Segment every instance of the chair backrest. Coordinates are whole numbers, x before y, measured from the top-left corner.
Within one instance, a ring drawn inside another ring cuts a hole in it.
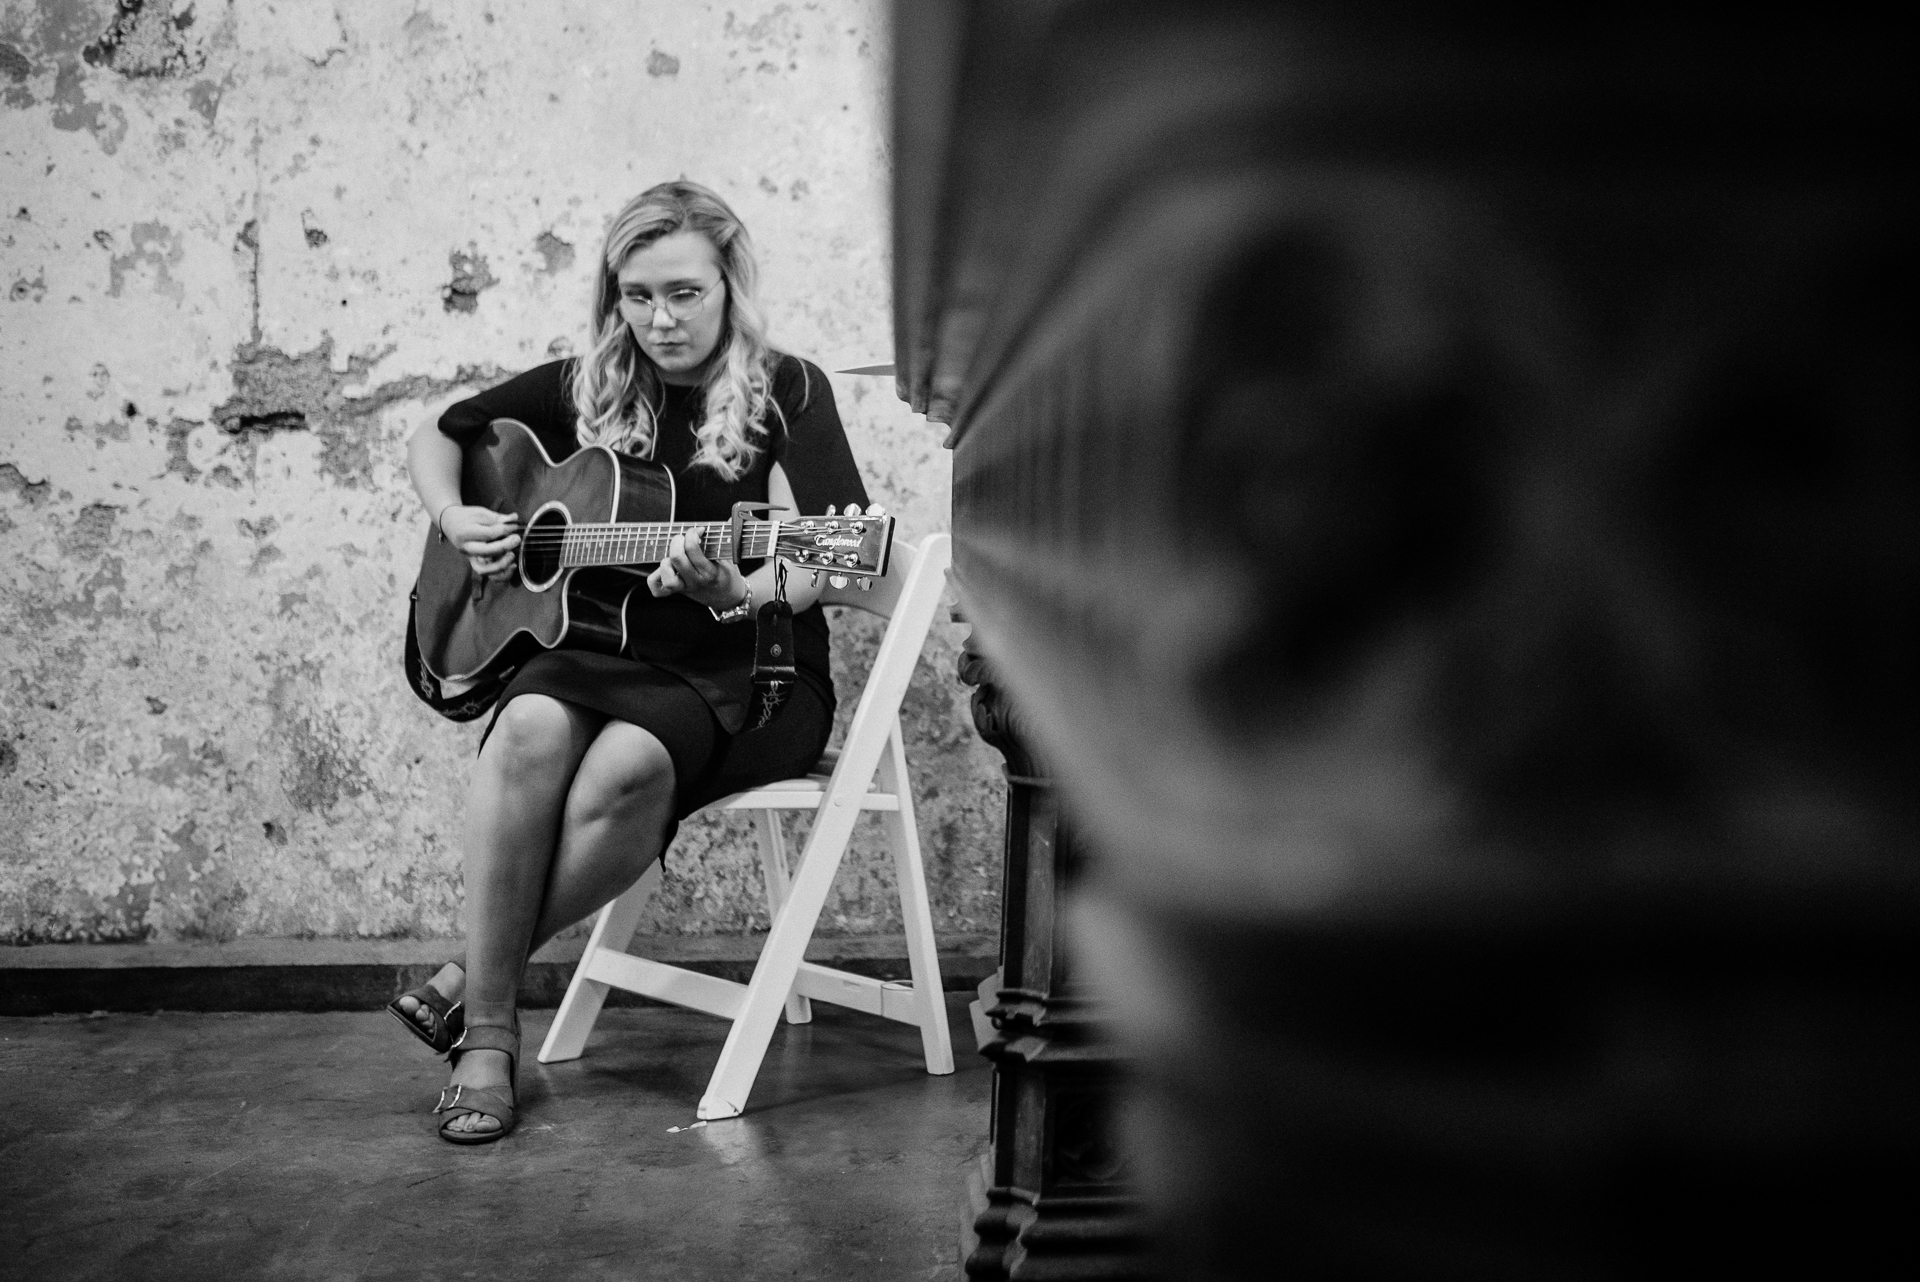
[[[891,553],[887,575],[863,592],[850,582],[846,588],[826,587],[820,603],[859,609],[890,620],[847,733],[850,746],[869,732],[883,736],[896,714],[940,602],[951,557],[951,537],[944,533],[927,536],[918,546],[896,539]],[[867,725],[877,717],[885,724]]]

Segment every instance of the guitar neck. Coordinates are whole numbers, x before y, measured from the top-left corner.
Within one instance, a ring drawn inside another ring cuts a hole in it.
[[[742,524],[739,548],[730,549],[731,522],[656,522],[576,524],[566,526],[560,548],[560,564],[567,568],[579,567],[652,564],[665,560],[674,541],[683,534],[693,536],[702,552],[712,560],[762,559],[771,555],[776,544],[779,522],[750,519]]]

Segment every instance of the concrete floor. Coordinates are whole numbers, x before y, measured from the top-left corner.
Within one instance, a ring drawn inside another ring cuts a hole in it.
[[[582,1060],[546,1067],[531,1060],[552,1012],[523,1011],[522,1123],[498,1144],[462,1149],[437,1140],[429,1113],[445,1069],[382,1012],[54,1016],[0,1019],[0,1278],[523,1279],[598,1277],[682,1279],[958,1279],[957,1240],[967,1174],[986,1143],[989,1066],[975,1052],[963,994],[948,995],[958,1072],[927,1076],[914,1029],[817,1004],[815,1023],[777,1031],[744,1117],[693,1129],[693,1112],[728,1026],[711,1017],[660,1006],[606,1010]]]

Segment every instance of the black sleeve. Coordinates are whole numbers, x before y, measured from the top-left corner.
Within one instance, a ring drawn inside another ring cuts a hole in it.
[[[775,396],[786,418],[786,430],[773,432],[772,454],[785,471],[802,515],[821,515],[830,504],[843,511],[849,503],[868,504],[867,493],[837,412],[832,389],[824,373],[809,362],[790,356],[783,359],[775,377]]]
[[[506,418],[521,421],[534,431],[555,461],[572,453],[577,446],[574,414],[568,388],[572,362],[563,360],[538,366],[448,408],[438,421],[439,431],[462,444],[471,439],[495,419]]]

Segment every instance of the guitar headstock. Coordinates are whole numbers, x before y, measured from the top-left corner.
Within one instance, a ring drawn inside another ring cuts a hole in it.
[[[810,517],[791,518],[780,521],[775,548],[777,555],[801,567],[853,578],[878,579],[886,574],[894,527],[894,517],[879,514],[878,508],[868,515],[858,514],[856,505],[850,505],[847,514]]]

